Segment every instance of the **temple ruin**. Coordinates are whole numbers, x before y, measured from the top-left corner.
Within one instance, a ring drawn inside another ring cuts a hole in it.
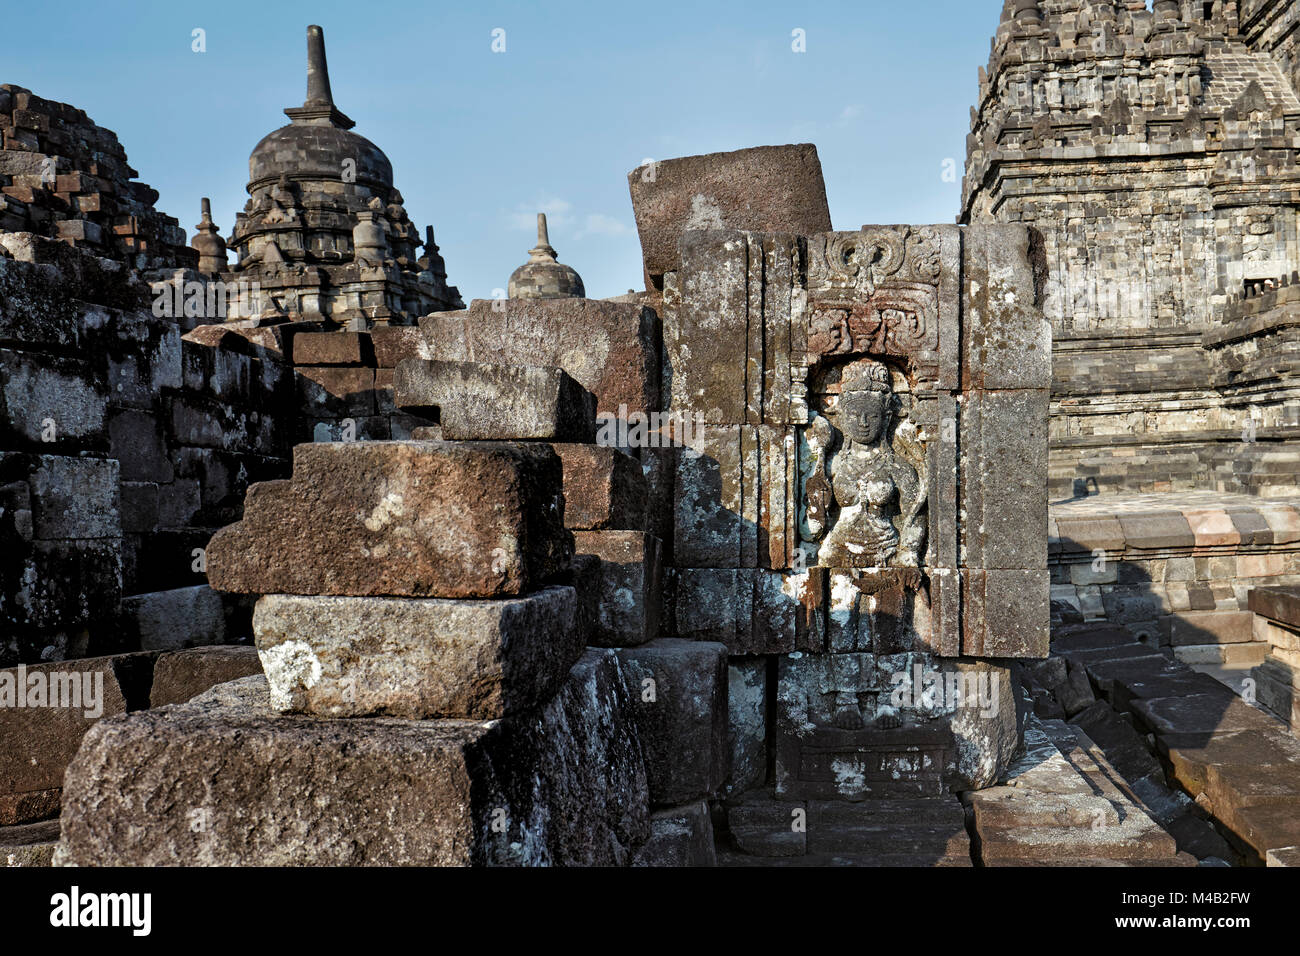
[[[11,865],[868,866],[1300,866],[1300,412],[1292,316],[1300,306],[1300,72],[1296,4],[1268,0],[1007,0],[976,95],[958,223],[834,228],[815,146],[768,146],[649,163],[626,177],[642,251],[644,291],[591,300],[538,214],[538,240],[500,298],[463,303],[433,235],[410,222],[389,160],[334,103],[321,28],[307,27],[307,99],[251,150],[246,206],[225,238],[204,198],[192,243],[139,181],[115,136],[72,107],[0,85],[0,755],[0,857]]]

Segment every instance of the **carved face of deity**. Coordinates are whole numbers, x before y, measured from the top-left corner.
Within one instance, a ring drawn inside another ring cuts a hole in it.
[[[849,439],[859,444],[874,445],[883,439],[889,422],[892,394],[886,391],[864,390],[845,391],[840,397],[838,423],[840,428]]]

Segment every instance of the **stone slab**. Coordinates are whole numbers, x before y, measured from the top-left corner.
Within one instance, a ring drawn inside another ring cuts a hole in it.
[[[561,461],[547,446],[531,444],[420,442],[311,443],[295,447],[293,479],[255,484],[249,488],[242,521],[216,532],[207,548],[208,576],[213,589],[238,593],[475,598],[510,596],[529,592],[566,567],[572,555],[572,536],[563,526]]]
[[[149,700],[149,707],[158,707],[175,703],[184,703],[218,684],[261,673],[263,669],[255,647],[240,645],[229,645],[194,648],[161,653],[155,662]]]
[[[270,689],[270,705],[275,711],[333,717],[391,716],[411,719],[450,718],[492,720],[532,708],[551,699],[586,645],[578,621],[576,591],[570,587],[551,587],[523,597],[500,600],[476,600],[268,595],[258,600],[253,619],[255,640]]]
[[[431,314],[419,319],[429,358],[520,365],[559,366],[597,397],[598,413],[622,417],[634,412],[651,412],[660,410],[659,320],[654,310],[639,304],[568,298],[543,299],[474,300],[468,311]]]
[[[625,865],[649,835],[645,770],[628,713],[628,689],[613,652],[594,650],[583,656],[552,702],[531,715],[488,723],[455,720],[413,721],[388,718],[327,719],[278,715],[269,708],[266,680],[255,676],[219,686],[187,703],[99,723],[69,770],[57,865],[94,865],[435,865]]]
[[[532,365],[507,365],[476,362],[405,359],[397,365],[394,380],[394,399],[396,406],[410,413],[431,417],[437,409],[444,440],[539,440],[553,442],[594,442],[596,437],[596,398],[561,368]]]
[[[639,647],[618,650],[635,703],[636,720],[645,752],[651,799],[657,805],[675,805],[715,795],[725,780],[728,753],[727,728],[727,660],[725,647],[716,643],[661,638]]]
[[[813,144],[761,147],[658,161],[637,168],[627,175],[640,238],[648,289],[663,286],[657,279],[679,267],[678,243],[681,236],[690,230],[730,229],[810,235],[832,229],[820,162]]]

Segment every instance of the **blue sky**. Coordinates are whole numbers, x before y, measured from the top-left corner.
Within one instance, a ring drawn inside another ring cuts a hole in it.
[[[390,158],[410,216],[420,227],[432,222],[452,281],[466,298],[490,296],[524,260],[535,239],[535,212],[547,211],[558,256],[582,273],[589,296],[604,297],[642,288],[642,270],[625,174],[643,161],[762,145],[812,141],[819,149],[835,229],[855,229],[865,223],[952,222],[958,212],[960,183],[943,178],[944,160],[955,160],[959,180],[971,107],[1001,7],[1000,0],[810,2],[494,3],[286,2],[62,2],[56,5],[4,0],[0,80],[73,105],[117,133],[141,179],[161,192],[159,206],[193,233],[202,195],[212,197],[214,217],[226,235],[246,198],[247,154],[263,135],[288,121],[281,109],[300,105],[305,96],[305,26],[324,27],[335,101]],[[493,29],[505,29],[506,52],[491,52]],[[193,29],[206,32],[206,53],[191,51]],[[791,51],[794,29],[805,31],[806,53]]]

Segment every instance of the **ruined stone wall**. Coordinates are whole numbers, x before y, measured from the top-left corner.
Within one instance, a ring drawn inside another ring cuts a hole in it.
[[[157,608],[139,595],[204,586],[202,551],[213,531],[238,517],[248,483],[277,475],[286,467],[292,406],[280,362],[233,336],[234,345],[184,336],[174,322],[153,316],[146,286],[124,266],[31,234],[4,233],[0,244],[12,258],[0,258],[0,455],[4,471],[4,585],[0,591],[5,623],[4,664],[56,660],[142,647],[163,639],[179,645],[222,639],[225,610],[215,596],[188,595],[204,613],[180,609],[171,622],[155,621]]]
[[[90,252],[140,269],[196,265],[198,260],[177,220],[153,209],[159,194],[147,185],[133,181],[138,173],[128,165],[126,154],[113,132],[93,123],[84,112],[68,105],[46,100],[21,87],[0,84],[0,131],[3,135],[3,148],[0,152],[0,231],[33,233],[59,239]]]

